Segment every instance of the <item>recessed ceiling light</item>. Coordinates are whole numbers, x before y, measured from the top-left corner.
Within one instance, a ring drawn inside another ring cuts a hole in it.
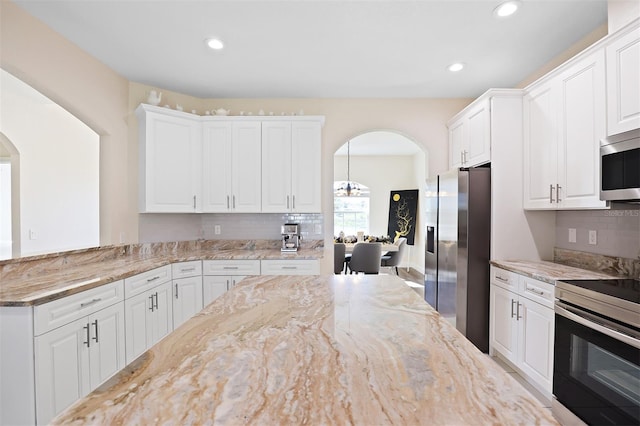
[[[495,8],[493,12],[495,16],[502,18],[503,17],[507,17],[512,15],[518,10],[519,6],[519,1],[509,1],[502,3]]]
[[[224,45],[222,41],[216,38],[212,38],[205,40],[205,41],[208,47],[215,50],[220,50],[224,48]]]
[[[450,65],[449,65],[447,69],[452,72],[457,72],[463,69],[464,68],[464,64],[462,63],[454,63]]]

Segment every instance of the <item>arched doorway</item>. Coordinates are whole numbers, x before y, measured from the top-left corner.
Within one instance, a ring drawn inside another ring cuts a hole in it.
[[[334,200],[333,206],[334,222],[334,237],[341,231],[337,228],[342,223],[337,216],[342,212],[336,212],[336,206],[341,206],[345,203],[335,201],[339,195],[335,194],[335,188],[338,182],[352,181],[368,188],[368,223],[362,226],[368,228],[368,235],[386,236],[388,227],[390,191],[418,189],[421,198],[427,174],[427,156],[423,148],[410,138],[396,131],[376,130],[358,135],[345,142],[334,154]],[[424,204],[419,199],[416,223],[415,245],[410,246],[402,266],[410,267],[420,273],[424,273],[424,236],[421,228],[424,221]],[[361,217],[365,214],[361,212]]]
[[[20,163],[18,150],[14,145],[4,134],[0,132],[0,260],[11,258],[20,254],[20,231],[19,174]]]

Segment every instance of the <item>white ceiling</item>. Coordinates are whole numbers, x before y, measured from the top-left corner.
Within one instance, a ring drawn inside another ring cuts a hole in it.
[[[607,0],[522,0],[520,10],[510,18],[498,19],[491,13],[500,0],[337,1],[321,0],[278,1],[154,0],[107,1],[13,0],[20,6],[129,80],[202,98],[261,98],[265,97],[354,98],[476,97],[490,87],[512,87],[607,20]],[[226,49],[217,52],[207,49],[203,40],[216,35],[226,43]],[[454,75],[445,68],[454,61],[466,62],[466,69]]]

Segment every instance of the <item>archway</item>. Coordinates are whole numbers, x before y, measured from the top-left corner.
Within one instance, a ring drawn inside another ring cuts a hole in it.
[[[333,181],[347,181],[347,169],[349,169],[349,180],[365,185],[369,188],[369,235],[383,236],[387,235],[390,191],[410,189],[418,189],[420,196],[416,225],[415,244],[409,248],[402,265],[414,269],[419,273],[424,273],[424,236],[422,228],[424,221],[424,205],[422,201],[424,185],[428,175],[427,164],[427,154],[421,146],[409,137],[395,130],[374,130],[356,135],[335,151]],[[347,157],[347,142],[350,142],[349,155]],[[331,203],[334,216],[336,203]],[[337,232],[335,226],[333,232],[335,237]]]
[[[19,255],[20,251],[20,172],[20,159],[18,150],[12,142],[0,131],[0,260],[11,258]]]

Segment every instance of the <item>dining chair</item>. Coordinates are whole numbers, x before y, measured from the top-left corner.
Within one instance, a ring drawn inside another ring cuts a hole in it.
[[[403,258],[407,240],[407,239],[403,237],[398,239],[395,243],[398,247],[398,250],[396,251],[389,252],[381,257],[381,267],[390,267],[395,269],[396,275],[398,275],[398,266]]]
[[[334,274],[341,274],[345,269],[345,261],[346,247],[344,243],[334,243]]]
[[[370,243],[366,242],[360,242],[355,244],[348,266],[350,273],[357,273],[362,272],[366,274],[378,274],[380,269],[381,263],[380,261],[382,253],[382,243],[378,242],[374,242]]]

